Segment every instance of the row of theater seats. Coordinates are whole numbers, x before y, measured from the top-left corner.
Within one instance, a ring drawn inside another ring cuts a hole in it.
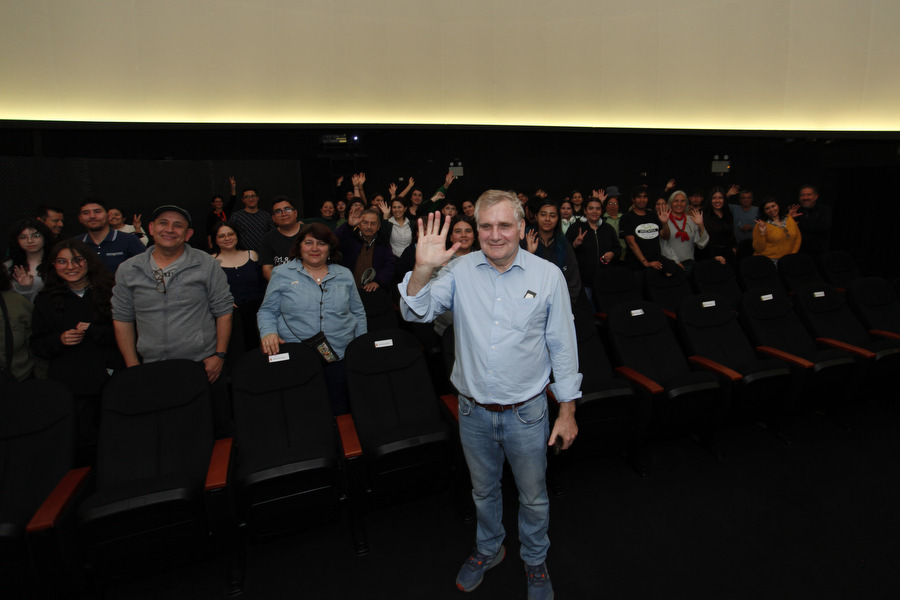
[[[615,441],[632,454],[633,465],[643,473],[648,469],[647,443],[662,433],[691,433],[718,455],[722,450],[714,444],[715,433],[724,425],[736,421],[762,421],[780,437],[783,418],[801,409],[816,408],[837,415],[848,402],[865,398],[891,399],[891,374],[900,364],[900,301],[894,287],[883,278],[869,277],[854,280],[844,293],[825,283],[803,284],[792,294],[774,288],[755,288],[741,293],[737,301],[713,294],[688,295],[679,300],[673,312],[645,299],[622,300],[611,307],[599,326],[584,301],[576,304],[575,322],[584,381],[578,411],[582,447],[592,438],[604,442]]]
[[[784,256],[777,264],[763,256],[751,256],[743,258],[736,269],[711,259],[696,262],[690,276],[680,269],[670,275],[662,271],[644,270],[642,287],[632,273],[623,267],[611,267],[600,270],[592,284],[595,304],[601,313],[606,313],[613,306],[621,301],[644,298],[655,302],[670,312],[674,312],[680,300],[694,292],[721,295],[735,308],[743,291],[760,288],[791,292],[808,283],[827,283],[841,289],[862,276],[852,257],[844,251],[827,252],[818,262],[809,254],[793,254]]]
[[[434,488],[450,490],[463,517],[471,517],[472,510],[453,421],[435,395],[419,344],[407,331],[387,330],[359,337],[347,348],[346,363],[352,414],[333,418],[319,354],[302,344],[285,344],[280,360],[271,360],[257,349],[242,356],[232,374],[235,437],[214,440],[209,387],[201,364],[180,360],[146,364],[116,373],[103,392],[97,468],[71,469],[74,457],[74,423],[71,398],[63,387],[48,381],[32,381],[14,386],[0,404],[0,486],[0,538],[4,583],[63,593],[84,585],[104,585],[115,577],[219,553],[228,564],[228,585],[233,593],[242,590],[244,578],[244,546],[249,542],[335,518],[345,518],[349,526],[348,546],[363,554],[369,549],[365,526],[367,507]]]

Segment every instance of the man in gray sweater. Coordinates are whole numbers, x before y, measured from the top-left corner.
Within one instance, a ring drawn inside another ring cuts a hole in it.
[[[155,210],[148,228],[156,243],[143,253],[124,262],[117,271],[112,300],[113,323],[118,346],[128,368],[142,362],[154,362],[168,359],[183,358],[202,362],[213,388],[214,407],[224,380],[220,378],[231,332],[233,300],[224,272],[214,258],[186,244],[193,234],[190,215],[185,209],[172,205],[164,205]],[[217,432],[229,430],[230,416],[226,405],[216,407]]]

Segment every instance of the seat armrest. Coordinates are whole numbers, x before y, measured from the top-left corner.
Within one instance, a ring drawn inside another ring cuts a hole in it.
[[[603,312],[597,312],[593,314],[595,318],[603,322],[607,322],[607,313]]]
[[[756,351],[761,353],[787,362],[793,366],[795,366],[806,369],[810,369],[814,367],[814,363],[796,355],[772,347],[764,346],[756,346]]]
[[[888,338],[893,339],[900,339],[900,334],[894,332],[882,330],[870,330],[868,334],[875,336]]]
[[[345,458],[354,458],[362,455],[362,450],[360,441],[351,414],[344,414],[336,417],[337,426]]]
[[[445,394],[440,397],[440,401],[448,413],[458,425],[459,422],[458,405],[458,397],[453,394]]]
[[[231,456],[233,445],[233,438],[225,438],[216,440],[213,450],[206,479],[205,488],[207,492],[223,488],[227,486]]]
[[[91,467],[82,467],[69,471],[60,481],[51,493],[44,501],[28,523],[26,531],[29,535],[56,527],[78,493],[84,486],[88,480],[91,473]]]
[[[631,368],[625,366],[615,367],[615,371],[619,373],[629,380],[652,394],[664,393],[664,389],[660,384]]]
[[[694,355],[687,358],[692,363],[723,377],[733,382],[739,381],[743,378],[742,374],[706,357]]]
[[[830,338],[817,337],[816,341],[821,344],[844,350],[861,357],[871,360],[877,358],[875,353],[860,347]]]
[[[677,316],[675,312],[671,310],[667,309],[662,309],[663,314],[671,321],[677,321]]]

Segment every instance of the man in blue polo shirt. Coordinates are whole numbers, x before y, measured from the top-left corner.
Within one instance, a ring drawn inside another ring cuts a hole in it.
[[[87,233],[76,238],[96,250],[99,258],[109,271],[114,274],[120,264],[129,258],[143,253],[146,249],[136,236],[115,230],[109,227],[107,210],[102,201],[95,199],[89,199],[82,202],[79,206],[78,220],[85,227]]]

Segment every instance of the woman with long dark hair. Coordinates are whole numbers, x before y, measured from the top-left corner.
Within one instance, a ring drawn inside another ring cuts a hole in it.
[[[240,319],[246,350],[259,346],[259,335],[256,323],[256,315],[265,292],[266,284],[256,251],[245,249],[241,239],[239,226],[230,221],[214,223],[210,235],[212,242],[212,256],[216,258],[226,275]]]
[[[111,298],[114,279],[93,251],[77,238],[57,243],[51,251],[53,269],[47,273],[44,288],[35,300],[34,322],[31,346],[34,355],[48,360],[48,377],[66,385],[75,398],[79,425],[79,444],[80,462],[90,464],[95,451],[100,394],[111,373],[125,365],[116,344],[111,315]]]
[[[33,302],[43,286],[45,277],[50,270],[50,245],[53,238],[49,229],[40,221],[34,218],[28,218],[16,222],[10,230],[9,239],[9,251],[10,259],[4,265],[8,269],[14,290]]]

